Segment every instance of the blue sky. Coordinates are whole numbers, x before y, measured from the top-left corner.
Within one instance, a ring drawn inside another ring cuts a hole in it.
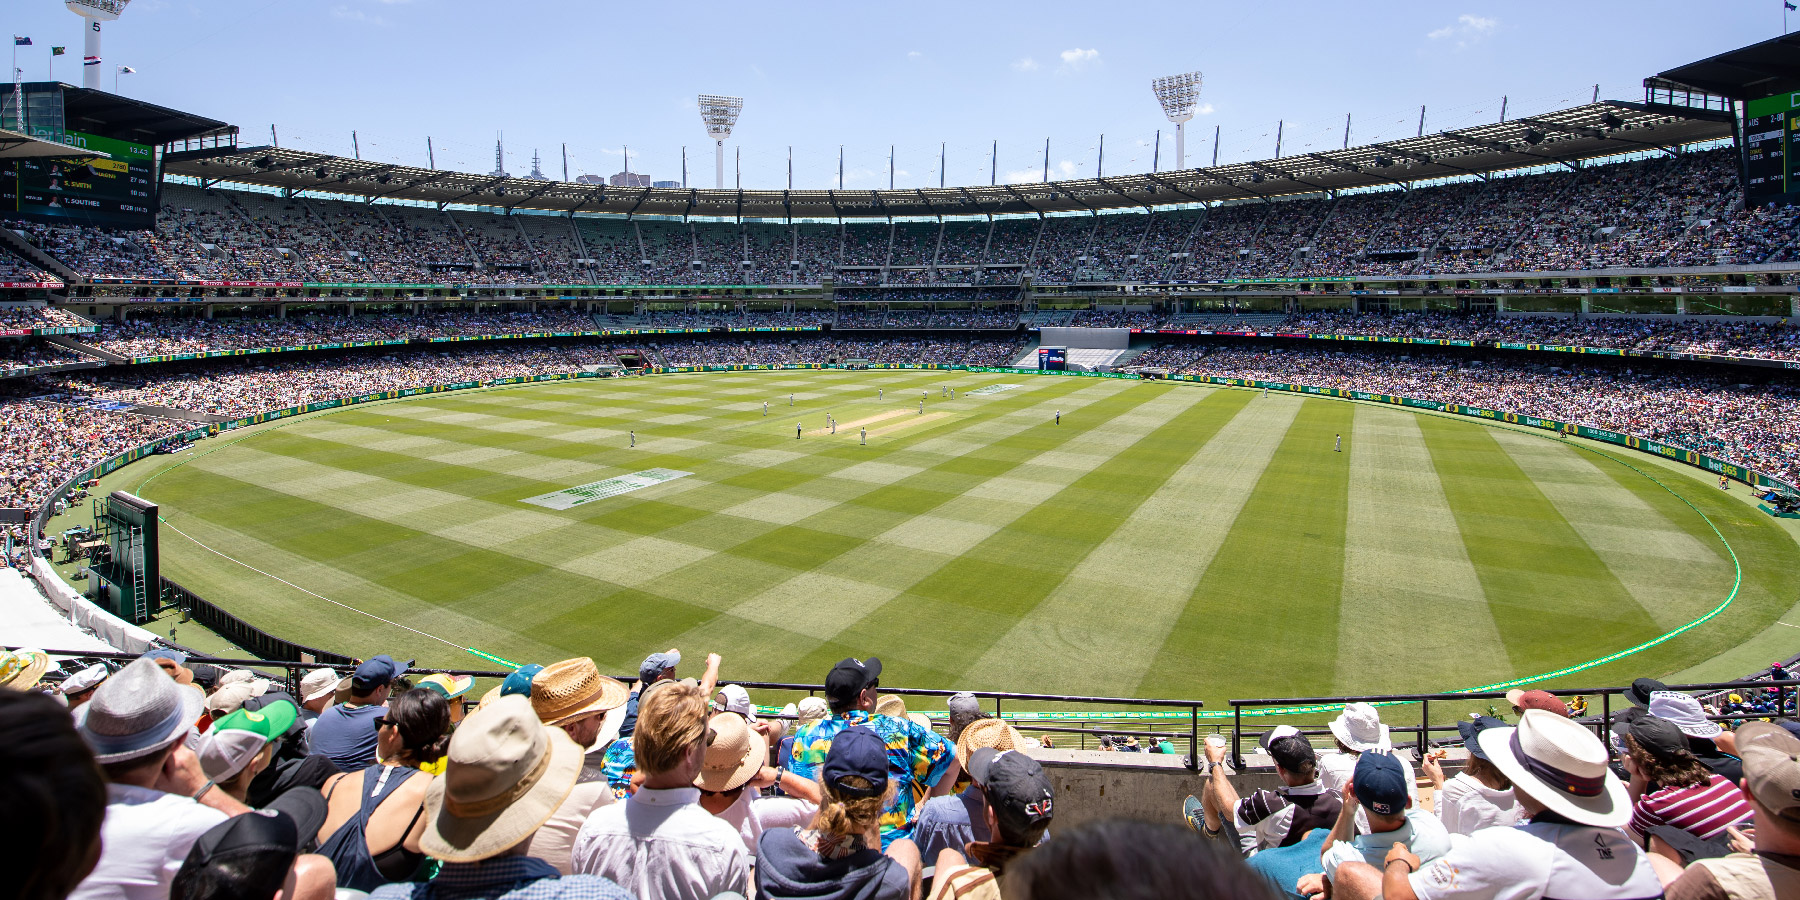
[[[1354,143],[1415,133],[1422,104],[1428,131],[1493,121],[1506,95],[1513,115],[1584,103],[1598,83],[1603,98],[1639,99],[1646,74],[1780,34],[1781,0],[1591,2],[1171,3],[741,3],[621,4],[448,0],[136,0],[105,36],[106,88],[118,63],[137,69],[120,83],[124,94],[237,123],[247,144],[265,143],[275,123],[283,146],[348,155],[355,129],[364,157],[424,165],[429,134],[439,167],[489,172],[496,132],[505,132],[508,171],[524,175],[535,147],[554,178],[567,142],[571,174],[617,172],[628,147],[633,171],[678,180],[685,144],[691,185],[711,186],[713,155],[693,102],[700,92],[744,96],[745,110],[727,149],[727,186],[741,147],[744,187],[784,187],[793,146],[795,188],[836,187],[839,146],[844,145],[847,188],[887,187],[889,145],[894,145],[898,186],[937,186],[941,141],[950,185],[988,182],[992,141],[999,141],[999,180],[1038,180],[1048,137],[1052,178],[1093,176],[1103,133],[1107,174],[1148,171],[1157,129],[1163,129],[1162,168],[1173,167],[1173,135],[1148,86],[1152,77],[1196,69],[1205,73],[1201,112],[1189,125],[1188,164],[1210,163],[1217,126],[1220,162],[1268,157],[1282,120],[1284,154],[1340,146],[1347,112]],[[49,45],[70,46],[54,70],[58,80],[80,83],[81,22],[56,0],[9,0],[0,22],[36,42],[19,57],[28,80],[44,79]]]

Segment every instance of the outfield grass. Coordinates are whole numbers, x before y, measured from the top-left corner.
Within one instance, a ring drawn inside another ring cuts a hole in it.
[[[1461,688],[1544,672],[1635,645],[1707,612],[1731,590],[1733,567],[1703,510],[1738,551],[1745,579],[1734,605],[1710,623],[1634,657],[1565,680],[1587,685],[1679,670],[1764,630],[1795,603],[1800,550],[1786,531],[1737,500],[1622,449],[1607,458],[1566,442],[1465,420],[1367,404],[1189,385],[950,372],[779,372],[560,383],[358,406],[212,442],[117,477],[163,507],[164,573],[274,634],[359,655],[395,651],[438,665],[475,665],[464,645],[523,662],[590,654],[608,671],[629,672],[649,649],[724,653],[728,679],[817,681],[838,657],[881,655],[894,685],[1223,699]],[[656,466],[694,475],[561,512],[521,503],[522,499]],[[966,391],[999,382],[1023,385],[1003,393],[941,400],[941,384]],[[836,436],[819,433],[828,411],[844,424]],[[858,444],[856,422],[868,421],[869,445]]]

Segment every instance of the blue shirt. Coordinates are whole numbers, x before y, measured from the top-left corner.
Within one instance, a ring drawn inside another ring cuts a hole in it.
[[[593,875],[561,875],[549,864],[535,857],[508,855],[471,863],[444,863],[438,875],[428,882],[390,884],[379,887],[369,895],[372,900],[565,900],[637,900],[631,894],[604,877]]]
[[[636,771],[633,738],[625,737],[616,740],[607,748],[603,755],[602,764],[603,771],[616,799],[624,799],[636,791],[631,781]]]
[[[916,817],[916,795],[923,795],[943,777],[954,757],[953,746],[943,736],[906,718],[874,714],[863,710],[850,710],[841,715],[834,714],[797,730],[785,767],[803,778],[813,779],[824,761],[834,737],[847,728],[858,725],[869,728],[884,740],[887,751],[890,776],[897,786],[893,798],[883,812],[880,822],[883,849],[896,839],[909,837]]]
[[[959,794],[931,798],[921,806],[912,830],[912,838],[918,846],[922,858],[933,860],[942,849],[952,849],[966,854],[966,845],[972,842],[986,842],[991,840],[985,820],[986,801],[978,786],[971,784]]]
[[[312,753],[325,755],[342,770],[348,772],[359,771],[377,761],[377,727],[374,720],[387,712],[386,706],[367,706],[352,708],[345,704],[329,706],[317,716],[311,728],[310,749]]]
[[[1250,867],[1266,880],[1282,898],[1303,898],[1296,891],[1296,884],[1303,875],[1324,873],[1321,858],[1324,841],[1329,835],[1328,829],[1318,828],[1311,830],[1301,842],[1285,847],[1264,849],[1250,856],[1247,861]]]

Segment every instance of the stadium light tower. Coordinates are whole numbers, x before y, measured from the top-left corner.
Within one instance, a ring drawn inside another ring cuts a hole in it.
[[[701,94],[698,98],[700,113],[708,133],[716,141],[716,188],[724,190],[723,141],[729,137],[742,109],[743,98]]]
[[[1202,72],[1190,72],[1182,74],[1155,78],[1152,83],[1153,90],[1166,115],[1176,126],[1177,169],[1185,169],[1184,125],[1195,113],[1202,84]]]
[[[131,0],[65,0],[66,8],[84,18],[84,62],[82,87],[89,89],[101,90],[101,22],[117,20]]]

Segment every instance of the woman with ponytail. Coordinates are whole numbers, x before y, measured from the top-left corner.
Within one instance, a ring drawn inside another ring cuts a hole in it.
[[[442,759],[447,751],[450,722],[449,704],[439,693],[426,689],[413,689],[392,698],[384,714],[376,719],[378,761],[362,771],[334,776],[322,788],[328,804],[328,815],[318,834],[320,854],[330,857],[336,868],[339,887],[370,892],[384,883],[410,881],[424,859],[419,843],[425,829],[424,802],[432,776],[419,770]]]
[[[882,812],[896,786],[889,780],[886,744],[880,736],[860,725],[835,734],[819,773],[823,802],[808,828],[786,828],[764,831],[758,843],[756,886],[759,896],[779,900],[918,900],[922,863],[916,846],[910,839],[893,840],[885,853],[881,850],[880,823]]]

